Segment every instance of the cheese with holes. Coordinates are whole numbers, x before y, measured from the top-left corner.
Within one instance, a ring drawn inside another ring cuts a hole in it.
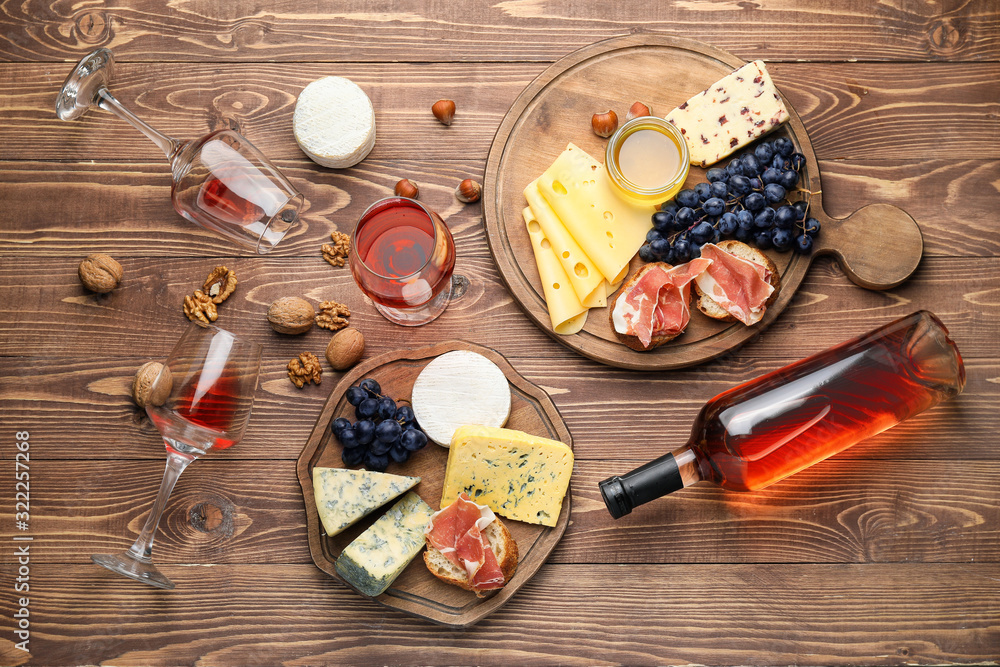
[[[604,166],[580,148],[571,143],[537,181],[539,191],[586,254],[609,282],[614,283],[627,271],[630,261],[645,241],[646,234],[652,228],[651,217],[656,209],[654,205],[641,205],[627,202],[616,195]]]
[[[757,60],[746,64],[691,98],[666,115],[666,119],[680,129],[688,145],[691,163],[704,167],[713,164],[778,126],[789,118],[789,114],[762,61]]]
[[[298,96],[293,115],[293,130],[296,141],[304,153],[320,165],[333,168],[346,168],[358,163],[366,157],[374,145],[376,136],[374,111],[370,100],[363,90],[350,80],[342,77],[326,77],[308,84]]]
[[[317,510],[327,536],[336,535],[362,518],[420,483],[420,478],[361,470],[314,467],[313,472],[313,486]]]
[[[385,591],[425,545],[424,531],[434,511],[414,492],[410,491],[397,502],[371,526],[345,548],[335,562],[336,572],[348,583],[362,594],[374,597]]]
[[[467,350],[455,350],[438,356],[423,368],[414,382],[411,392],[411,404],[420,427],[432,441],[447,448],[457,427],[466,424],[500,427],[506,423],[511,409],[511,392],[505,375],[497,365],[483,355]]]
[[[554,332],[561,335],[575,334],[582,329],[586,322],[588,310],[580,301],[578,295],[573,289],[564,267],[557,258],[554,246],[549,240],[530,207],[522,210],[522,215],[525,220],[543,290],[544,297]],[[597,285],[606,302],[606,297],[603,277]]]
[[[441,506],[449,505],[463,491],[475,502],[489,506],[494,512],[510,519],[549,526],[556,525],[572,472],[574,459],[572,449],[564,443],[514,430],[471,426],[464,426],[455,432],[451,444],[443,488]]]
[[[534,219],[551,245],[556,259],[560,263],[579,302],[587,308],[605,306],[607,302],[607,284],[601,272],[585,253],[543,197],[538,189],[537,181],[532,181],[523,192]]]

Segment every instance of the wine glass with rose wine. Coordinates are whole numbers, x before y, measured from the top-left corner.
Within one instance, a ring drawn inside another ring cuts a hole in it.
[[[250,415],[260,367],[261,346],[217,327],[192,323],[179,340],[152,385],[146,407],[147,413],[162,435],[167,453],[166,469],[157,497],[143,529],[133,545],[121,555],[91,555],[94,562],[120,574],[160,588],[172,589],[175,585],[153,565],[151,557],[154,535],[168,498],[179,476],[190,463],[210,451],[231,447],[241,439]]]
[[[101,47],[83,58],[67,78],[56,100],[56,114],[62,120],[76,120],[93,106],[112,112],[139,129],[165,153],[171,164],[172,180],[172,200],[175,210],[184,218],[230,239],[261,254],[269,252],[296,225],[304,198],[264,155],[239,133],[227,129],[215,131],[195,140],[181,141],[161,134],[124,107],[107,89],[114,67],[114,56],[110,50]]]

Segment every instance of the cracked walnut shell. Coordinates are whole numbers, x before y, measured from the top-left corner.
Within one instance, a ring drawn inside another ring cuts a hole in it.
[[[321,250],[324,258],[327,262],[336,267],[341,267],[345,265],[349,253],[350,245],[350,237],[344,233],[335,231],[331,233],[331,240],[335,243],[331,244],[323,244]]]
[[[215,304],[211,298],[200,290],[195,290],[193,295],[184,296],[183,311],[190,321],[198,321],[206,325],[218,319],[218,312]]]
[[[350,309],[346,305],[333,301],[324,301],[319,304],[320,313],[316,316],[316,322],[317,326],[334,331],[342,329],[348,325],[347,317],[351,316]]]
[[[90,255],[80,262],[78,271],[81,282],[89,290],[96,293],[108,293],[117,287],[123,275],[122,267],[118,262],[108,255],[99,253]]]
[[[230,270],[224,266],[217,266],[209,275],[203,284],[202,291],[210,297],[215,304],[220,304],[226,300],[235,290],[237,285],[237,279],[234,271]]]
[[[321,383],[322,369],[318,357],[310,352],[305,352],[298,355],[298,357],[290,361],[287,366],[288,376],[292,383],[301,389],[306,384],[311,381],[318,385]]]

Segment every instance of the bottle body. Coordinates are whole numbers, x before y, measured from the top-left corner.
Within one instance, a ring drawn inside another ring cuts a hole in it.
[[[668,455],[678,461],[690,451],[695,461],[688,465],[684,485],[691,479],[707,479],[729,490],[748,491],[761,489],[839,452],[961,392],[966,378],[960,354],[939,319],[922,310],[850,341],[736,387],[712,399],[702,409],[694,425],[689,445]],[[602,494],[632,493],[636,500],[649,501],[651,481],[632,491],[635,483],[607,485],[602,481]],[[620,499],[608,504],[614,516],[626,505],[642,504]],[[682,461],[674,481],[686,470]],[[653,478],[647,467],[641,478]]]

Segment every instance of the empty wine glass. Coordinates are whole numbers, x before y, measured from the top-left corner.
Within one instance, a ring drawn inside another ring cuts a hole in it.
[[[113,74],[114,56],[110,50],[101,47],[83,58],[66,79],[56,101],[56,115],[63,120],[76,120],[93,106],[112,112],[138,128],[163,151],[171,163],[173,205],[177,212],[188,220],[231,239],[261,254],[269,252],[296,225],[304,199],[285,177],[243,136],[232,130],[219,130],[192,141],[180,141],[159,133],[128,110],[108,91],[107,86]]]
[[[151,557],[155,532],[168,498],[179,476],[190,463],[211,450],[229,448],[241,439],[250,415],[260,366],[261,348],[259,344],[243,340],[220,328],[192,323],[177,343],[151,387],[146,410],[163,437],[167,453],[166,469],[158,494],[146,523],[133,545],[121,555],[91,555],[94,562],[120,574],[160,588],[172,589],[175,585],[153,565]]]

